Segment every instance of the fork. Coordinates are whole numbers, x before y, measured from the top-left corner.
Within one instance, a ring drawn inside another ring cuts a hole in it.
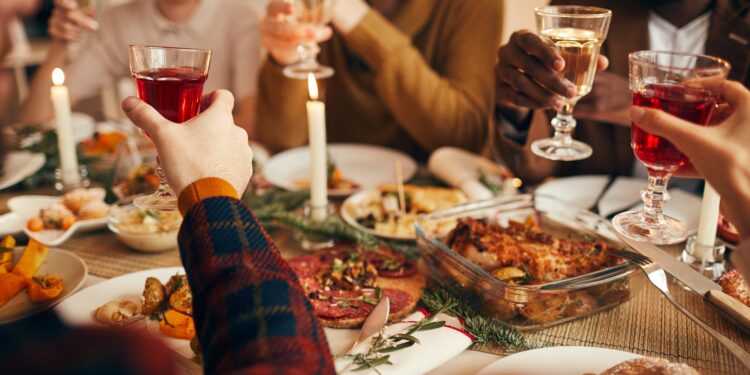
[[[145,315],[139,314],[128,318],[118,321],[114,323],[114,326],[121,327],[127,326],[142,320],[145,319]]]
[[[612,250],[610,254],[626,259],[639,266],[646,274],[651,283],[660,290],[672,305],[716,339],[730,351],[746,368],[750,368],[750,355],[745,350],[725,336],[711,327],[674,300],[669,290],[666,274],[662,267],[649,258],[639,253],[622,250]]]

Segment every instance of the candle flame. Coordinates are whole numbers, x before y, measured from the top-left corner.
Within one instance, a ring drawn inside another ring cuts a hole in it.
[[[312,73],[308,73],[308,82],[309,96],[311,100],[318,100],[319,96],[318,88],[317,83]]]
[[[58,85],[63,85],[65,78],[64,72],[59,68],[55,68],[52,73],[52,81],[55,85],[60,86]]]

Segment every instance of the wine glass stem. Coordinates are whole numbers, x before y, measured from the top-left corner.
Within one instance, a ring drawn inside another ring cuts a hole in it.
[[[300,57],[301,64],[308,66],[317,66],[317,56],[320,51],[320,49],[317,43],[313,41],[308,41],[297,44],[297,51]]]
[[[557,113],[556,117],[551,120],[551,124],[555,130],[553,138],[553,143],[558,147],[569,147],[573,144],[572,133],[576,126],[576,121],[572,115],[575,103],[566,103]]]
[[[659,171],[648,169],[648,183],[646,189],[641,192],[641,197],[644,203],[644,208],[642,212],[644,222],[660,225],[666,225],[665,215],[664,217],[663,209],[667,192],[667,185],[673,171]]]
[[[167,189],[168,185],[166,179],[166,177],[162,168],[159,164],[155,170],[155,174],[159,181],[159,186],[157,192],[154,194],[161,196],[167,195],[170,193]]]

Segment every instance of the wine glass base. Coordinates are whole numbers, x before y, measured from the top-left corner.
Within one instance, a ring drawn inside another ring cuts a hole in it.
[[[560,145],[558,142],[551,138],[534,141],[531,145],[532,152],[536,155],[550,160],[563,161],[572,161],[585,159],[589,157],[593,154],[593,149],[588,145],[582,142],[574,141],[569,145]]]
[[[174,211],[178,210],[178,200],[176,195],[172,191],[167,191],[161,194],[157,193],[149,195],[137,197],[133,200],[134,205],[139,208],[157,211]]]
[[[678,220],[668,216],[664,215],[665,223],[655,223],[647,222],[640,211],[630,211],[619,214],[613,218],[612,222],[614,227],[619,234],[627,238],[637,241],[648,242],[655,245],[669,245],[683,242],[687,237],[688,233],[684,224]]]
[[[310,73],[317,79],[323,79],[331,77],[334,75],[334,69],[330,67],[317,64],[313,65],[301,64],[286,66],[283,70],[283,75],[289,78],[296,79],[307,80]]]

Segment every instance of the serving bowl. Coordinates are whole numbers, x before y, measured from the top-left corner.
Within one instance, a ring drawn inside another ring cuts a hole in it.
[[[521,285],[503,281],[451,249],[446,243],[447,235],[461,218],[486,218],[505,227],[510,221],[523,222],[530,216],[535,218],[542,230],[551,234],[575,237],[600,239],[617,248],[626,248],[617,240],[609,221],[588,211],[549,197],[528,195],[519,195],[466,204],[420,217],[415,224],[418,245],[430,277],[437,283],[464,297],[485,314],[522,330],[541,329],[594,314],[627,301],[644,284],[644,277],[636,265],[621,263],[583,275],[546,283]]]
[[[161,252],[177,248],[178,244],[177,237],[182,219],[178,212],[156,212],[139,208],[131,204],[114,206],[108,217],[108,228],[116,235],[119,240],[132,249],[143,252]],[[145,219],[139,222],[138,217]]]

